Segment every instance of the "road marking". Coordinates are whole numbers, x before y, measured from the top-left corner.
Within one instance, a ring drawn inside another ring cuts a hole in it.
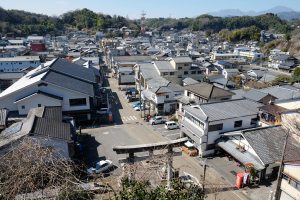
[[[122,117],[122,121],[124,121],[124,122],[137,120],[138,119],[134,116],[129,116],[125,117]]]
[[[133,116],[129,116],[129,117],[131,120],[135,120]]]

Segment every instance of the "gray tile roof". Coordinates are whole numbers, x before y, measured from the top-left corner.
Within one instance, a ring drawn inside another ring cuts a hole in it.
[[[72,63],[60,58],[59,58],[54,62],[53,62],[51,66],[50,65],[51,70],[73,77],[83,80],[91,82],[96,83],[95,76],[95,75],[92,69],[86,68],[82,66]]]
[[[280,161],[280,160],[282,153],[284,142],[284,137],[286,133],[285,133],[284,129],[279,126],[274,126],[276,127],[268,127],[252,129],[242,131],[244,138],[246,139],[257,154],[264,164],[271,164]]]
[[[184,89],[196,94],[206,99],[207,99],[232,96],[233,94],[233,93],[229,91],[215,86],[211,84],[206,83],[202,82],[204,83],[199,83],[185,86]]]
[[[62,107],[58,106],[54,106],[56,107],[45,107],[44,109],[43,118],[48,119],[50,119],[58,121],[62,121]]]
[[[94,96],[94,88],[93,84],[80,80],[75,78],[69,77],[65,75],[51,71],[49,71],[43,78],[42,80],[48,83],[50,83],[75,91],[88,95],[92,97]]]
[[[35,120],[31,133],[36,134],[39,136],[49,137],[52,138],[61,139],[69,141],[71,141],[72,136],[71,131],[71,125],[68,123],[59,122],[59,121],[51,119],[43,118],[38,118],[38,116]]]

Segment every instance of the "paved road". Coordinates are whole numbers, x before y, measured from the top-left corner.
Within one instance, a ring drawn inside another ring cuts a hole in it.
[[[131,106],[123,96],[122,92],[117,89],[118,87],[115,79],[109,79],[110,86],[112,91],[109,97],[114,119],[114,123],[111,125],[88,129],[83,129],[82,132],[91,135],[90,140],[87,145],[89,148],[88,160],[92,163],[95,161],[102,159],[111,159],[115,165],[119,167],[119,160],[126,156],[121,157],[112,151],[113,146],[152,143],[170,140],[178,138],[180,135],[180,129],[172,130],[165,130],[162,124],[153,126],[146,123],[140,118],[140,112],[133,110]],[[234,186],[226,180],[222,179],[220,174],[219,174],[212,168],[208,166],[206,178],[209,181],[206,183],[207,187],[212,187],[223,188],[225,191],[221,193],[217,193],[219,197],[224,200],[243,200],[249,199],[240,191],[234,190]],[[180,174],[190,174],[201,182],[203,173],[203,167],[199,163],[198,159],[189,157],[184,154],[173,157],[174,168],[180,168]],[[207,199],[214,199],[214,194],[209,194]],[[121,169],[117,169],[111,173],[116,173]]]

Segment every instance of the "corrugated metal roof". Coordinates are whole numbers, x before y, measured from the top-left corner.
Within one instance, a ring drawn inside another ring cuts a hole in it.
[[[238,160],[242,163],[244,164],[248,163],[252,163],[257,170],[261,170],[265,168],[263,164],[261,163],[259,159],[253,156],[253,155],[246,151],[244,152],[242,152],[236,149],[236,144],[233,142],[229,140],[227,141],[220,141],[217,145],[223,149],[228,153]]]
[[[175,62],[176,63],[192,63],[192,59],[190,57],[186,56],[178,56],[180,57],[176,57],[172,58]]]
[[[215,121],[233,118],[237,118],[245,116],[254,115],[258,114],[259,109],[257,108],[263,105],[262,104],[252,101],[245,99],[239,99],[237,100],[233,100],[227,101],[202,104],[196,106],[190,107],[192,106],[186,106],[184,109],[196,117],[203,120],[206,120],[206,116],[208,117],[208,121]]]

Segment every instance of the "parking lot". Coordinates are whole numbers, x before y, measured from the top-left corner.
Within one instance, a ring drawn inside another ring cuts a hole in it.
[[[167,130],[164,126],[164,124],[160,124],[156,125],[151,125],[154,131],[157,131],[159,133],[168,140],[174,140],[180,138],[180,129]]]

